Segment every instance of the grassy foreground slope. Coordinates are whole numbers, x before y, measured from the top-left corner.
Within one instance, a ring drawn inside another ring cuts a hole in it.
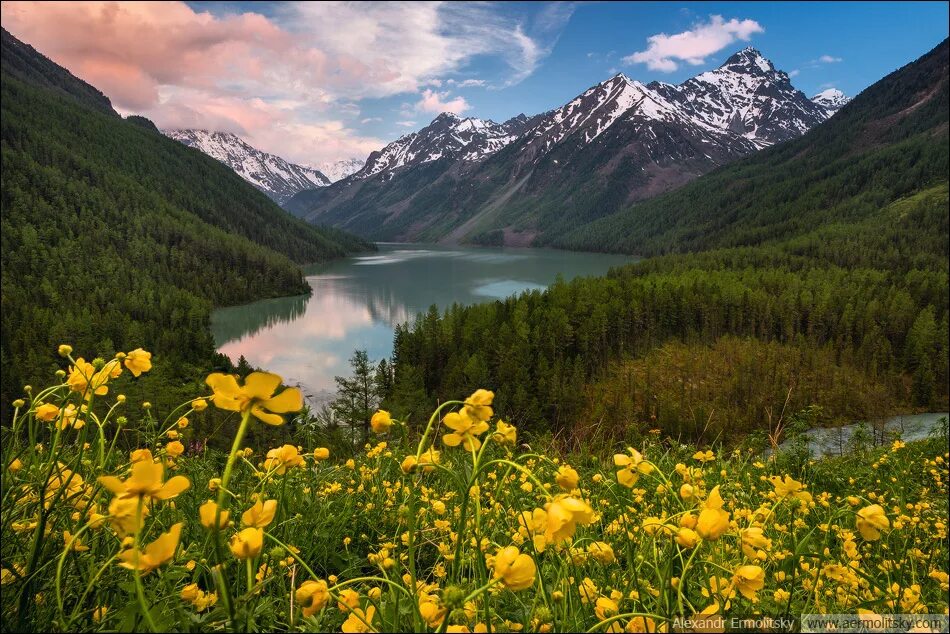
[[[139,119],[122,120],[100,93],[3,31],[2,96],[2,349],[2,400],[6,403],[21,386],[49,368],[48,353],[57,343],[70,342],[79,350],[96,350],[105,354],[145,344],[158,354],[182,361],[208,363],[214,351],[207,321],[212,307],[266,297],[309,292],[298,265],[338,257],[369,245],[340,231],[323,230],[293,218],[219,162],[163,136]]]
[[[579,279],[501,302],[429,313],[396,333],[396,384],[387,404],[398,412],[420,411],[425,398],[442,398],[483,385],[497,386],[499,409],[526,428],[551,431],[577,441],[591,436],[593,428],[613,436],[643,433],[655,427],[682,439],[700,442],[734,439],[764,427],[783,410],[791,415],[819,404],[818,424],[880,417],[901,409],[946,407],[948,368],[948,114],[947,45],[946,41],[925,56],[870,87],[834,117],[801,138],[701,178],[679,190],[587,226],[560,245],[572,248],[662,254],[598,279]],[[726,349],[738,384],[733,386],[736,407],[723,408],[715,387],[723,369],[703,361]],[[832,390],[823,387],[839,379],[850,388]],[[623,409],[622,419],[609,415]]]

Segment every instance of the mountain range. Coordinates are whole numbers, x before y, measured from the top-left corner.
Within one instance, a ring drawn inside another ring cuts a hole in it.
[[[522,114],[503,123],[442,113],[423,129],[404,136],[369,156],[361,170],[327,187],[302,191],[283,204],[288,210],[314,223],[340,227],[374,240],[465,242],[514,245],[543,245],[578,227],[630,204],[678,187],[706,172],[767,147],[797,137],[834,114],[847,100],[841,93],[826,91],[811,99],[793,86],[788,76],[751,47],[733,54],[717,69],[700,74],[678,85],[655,82],[644,84],[620,74],[594,86],[559,108],[531,117]]]

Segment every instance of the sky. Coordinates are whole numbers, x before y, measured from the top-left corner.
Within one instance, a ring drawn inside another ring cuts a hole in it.
[[[751,45],[792,77],[792,84],[810,96],[833,86],[851,97],[894,70],[924,54],[948,36],[948,2],[740,2],[736,3],[504,2],[312,2],[2,2],[2,27],[108,95],[119,113],[147,115],[161,128],[201,128],[235,132],[254,146],[300,164],[317,166],[327,161],[364,157],[400,136],[422,127],[443,111],[501,121],[521,113],[536,114],[564,104],[584,90],[620,72],[636,80],[678,83],[721,64],[733,52]]]

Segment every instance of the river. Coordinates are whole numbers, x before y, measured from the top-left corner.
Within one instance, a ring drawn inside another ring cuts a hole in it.
[[[349,375],[349,359],[355,349],[365,349],[372,361],[391,356],[394,326],[412,319],[435,303],[441,310],[455,303],[470,304],[496,300],[531,289],[543,289],[561,275],[564,279],[605,274],[610,268],[637,260],[628,256],[570,252],[546,249],[478,248],[383,243],[376,253],[360,255],[305,269],[306,278],[313,290],[313,295],[264,300],[245,305],[215,310],[212,316],[212,330],[218,349],[236,362],[243,355],[250,364],[282,375],[288,383],[302,385],[311,404],[326,402],[335,392],[334,377]]]

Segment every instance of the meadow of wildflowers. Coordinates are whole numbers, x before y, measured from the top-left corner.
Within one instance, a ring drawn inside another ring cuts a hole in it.
[[[109,384],[126,371],[136,377],[151,370],[151,355],[142,349],[89,363],[62,345],[63,366],[53,386],[27,389],[3,428],[2,513],[2,629],[6,631],[543,631],[671,631],[679,619],[711,617],[796,617],[804,613],[948,613],[948,459],[946,437],[867,450],[857,456],[815,461],[712,448],[686,447],[652,434],[644,444],[564,457],[535,449],[492,408],[493,392],[484,389],[436,408],[424,429],[411,429],[382,410],[372,417],[373,441],[349,454],[288,444],[256,452],[243,444],[251,425],[282,425],[304,406],[301,393],[271,373],[255,372],[244,378],[211,373],[206,390],[170,413],[145,408],[143,421],[124,418],[126,399]],[[190,422],[211,408],[232,412],[226,456],[192,442]],[[116,444],[120,426],[135,437],[131,452]]]

